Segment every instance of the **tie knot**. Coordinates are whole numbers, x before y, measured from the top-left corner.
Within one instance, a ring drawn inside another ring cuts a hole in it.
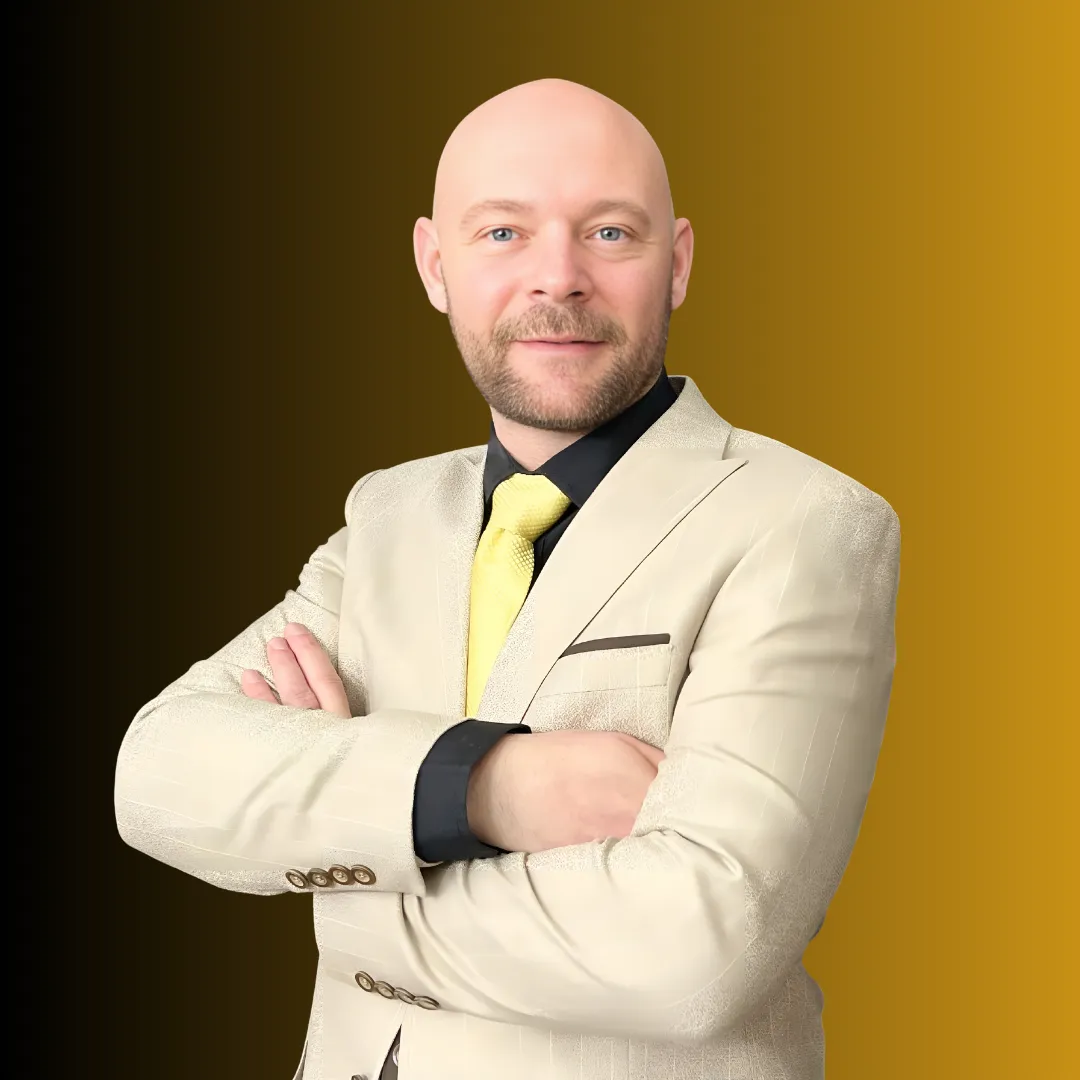
[[[498,485],[493,494],[493,505],[489,525],[512,533],[532,543],[559,519],[571,501],[553,482],[543,475],[518,473],[511,476]]]

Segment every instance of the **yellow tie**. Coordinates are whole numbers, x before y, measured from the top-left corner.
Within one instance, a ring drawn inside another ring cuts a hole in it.
[[[478,544],[472,568],[467,676],[466,716],[474,717],[489,673],[530,588],[534,564],[533,542],[560,518],[571,500],[543,475],[513,474],[494,490],[491,516]]]

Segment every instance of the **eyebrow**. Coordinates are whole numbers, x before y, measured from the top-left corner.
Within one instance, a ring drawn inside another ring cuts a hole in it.
[[[535,209],[532,205],[514,200],[492,199],[476,203],[466,211],[461,220],[461,229],[466,229],[484,215],[495,212],[516,213],[526,213]],[[647,230],[651,225],[651,220],[645,209],[637,203],[630,200],[618,199],[607,199],[594,202],[585,217],[592,217],[614,213],[628,214],[640,220]]]

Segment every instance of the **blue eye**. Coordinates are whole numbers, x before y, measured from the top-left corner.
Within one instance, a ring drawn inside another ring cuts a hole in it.
[[[488,231],[487,236],[499,243],[504,243],[514,238],[515,232],[511,227],[497,227]],[[625,232],[621,227],[608,226],[598,229],[596,234],[606,241],[616,241],[624,238]]]

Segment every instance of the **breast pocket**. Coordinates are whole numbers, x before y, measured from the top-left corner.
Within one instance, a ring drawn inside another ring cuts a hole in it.
[[[539,689],[523,720],[535,731],[570,729],[622,731],[660,748],[666,743],[670,725],[669,692],[673,648],[670,642],[655,644],[572,649],[558,659]]]

